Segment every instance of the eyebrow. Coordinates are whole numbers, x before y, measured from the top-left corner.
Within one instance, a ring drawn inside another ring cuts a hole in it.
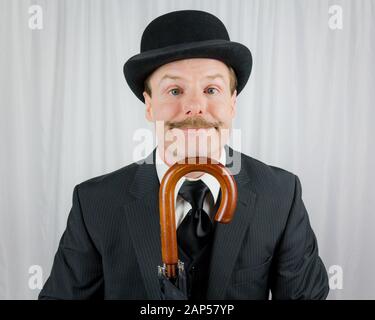
[[[162,77],[162,78],[159,82],[159,86],[161,82],[167,79],[175,80],[182,79],[183,79],[183,77],[175,76],[167,74]],[[222,74],[218,73],[219,74],[209,75],[204,78],[206,78],[212,80],[217,78],[221,78],[225,83],[225,80]]]

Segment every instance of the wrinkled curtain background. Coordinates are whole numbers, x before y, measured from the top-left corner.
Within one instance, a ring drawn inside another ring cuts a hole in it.
[[[71,205],[73,187],[86,179],[113,171],[134,161],[133,151],[139,143],[133,136],[138,128],[154,128],[144,119],[144,107],[128,88],[122,73],[123,63],[131,56],[139,52],[140,38],[145,27],[153,18],[170,11],[182,9],[202,9],[217,15],[226,25],[232,40],[246,44],[253,52],[254,66],[248,84],[238,98],[238,113],[233,127],[241,130],[242,143],[241,151],[268,164],[284,168],[298,175],[302,182],[303,196],[319,245],[320,253],[328,271],[332,266],[330,277],[337,275],[337,266],[343,270],[342,288],[331,289],[329,299],[375,299],[375,214],[374,174],[375,98],[375,1],[368,0],[304,1],[232,1],[144,0],[140,1],[60,0],[0,0],[0,192],[0,299],[35,299],[40,291],[30,279],[41,270],[43,282],[48,278],[59,240],[64,230]],[[30,5],[39,5],[43,10],[43,29],[29,29]],[[332,4],[342,7],[343,29],[331,29],[328,24]]]

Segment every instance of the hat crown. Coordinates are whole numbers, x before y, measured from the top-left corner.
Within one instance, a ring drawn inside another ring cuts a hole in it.
[[[223,23],[215,16],[207,12],[195,10],[182,10],[168,13],[158,17],[148,24],[142,35],[140,52],[163,48],[169,46],[193,42],[212,40],[226,40],[230,41],[229,35]]]

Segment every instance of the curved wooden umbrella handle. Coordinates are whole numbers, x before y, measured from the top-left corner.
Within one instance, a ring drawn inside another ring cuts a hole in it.
[[[191,172],[199,171],[208,173],[214,176],[220,184],[222,192],[220,205],[215,216],[215,221],[227,224],[232,220],[236,208],[237,200],[237,186],[235,181],[229,170],[224,166],[215,160],[203,157],[187,158],[182,162],[177,162],[168,169],[161,182],[159,193],[160,224],[161,228],[161,237],[162,259],[165,266],[166,274],[168,278],[175,278],[177,274],[178,256],[175,213],[175,188],[178,181],[185,175]]]

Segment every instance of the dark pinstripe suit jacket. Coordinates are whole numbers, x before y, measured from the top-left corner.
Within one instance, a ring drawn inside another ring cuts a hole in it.
[[[159,182],[155,165],[134,163],[112,173],[91,179],[76,186],[73,195],[73,205],[55,257],[51,273],[40,294],[38,299],[81,299],[94,298],[117,299],[159,299],[159,287],[157,279],[157,266],[161,264],[161,254],[158,197]],[[226,146],[225,150],[241,156],[241,171],[235,177],[238,189],[238,203],[233,221],[227,225],[217,224],[211,260],[207,299],[268,299],[270,289],[273,299],[325,299],[329,290],[327,273],[318,253],[317,241],[309,222],[309,218],[301,197],[301,186],[298,177],[280,168],[269,166],[248,156],[241,154]],[[155,150],[147,159],[154,156]]]

